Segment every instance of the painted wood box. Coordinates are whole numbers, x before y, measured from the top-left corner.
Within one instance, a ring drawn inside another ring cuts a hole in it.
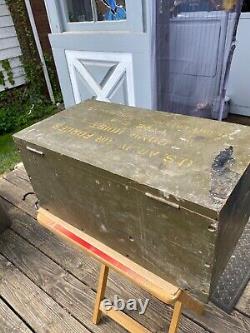
[[[40,206],[80,229],[146,268],[173,283],[188,290],[200,300],[207,301],[233,250],[249,217],[250,203],[250,131],[248,127],[232,124],[168,113],[157,112],[92,101],[87,101],[28,128],[13,136],[21,153],[24,163],[40,202]]]

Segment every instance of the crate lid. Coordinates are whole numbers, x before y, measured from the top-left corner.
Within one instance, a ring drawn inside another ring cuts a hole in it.
[[[13,136],[16,140],[20,139],[39,147],[48,149],[105,170],[114,174],[130,180],[138,185],[146,186],[159,196],[185,207],[194,209],[203,214],[213,217],[217,216],[240,179],[249,167],[250,157],[250,128],[245,126],[163,112],[153,111],[94,101],[87,101],[76,106],[59,113],[28,128]]]

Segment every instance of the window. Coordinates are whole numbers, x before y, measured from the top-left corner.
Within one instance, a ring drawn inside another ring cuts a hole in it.
[[[172,3],[171,10],[170,8],[171,12],[175,17],[178,13],[193,12],[203,12],[220,11],[227,10],[234,11],[236,2],[235,0],[181,0],[177,1],[173,1]],[[250,0],[245,0],[246,3]]]
[[[244,0],[243,3],[242,12],[250,12],[250,0]]]
[[[126,14],[126,0],[66,0],[66,13],[68,22],[74,23],[78,22],[105,21],[117,21],[126,20],[127,15]]]
[[[79,32],[94,31],[92,32],[101,31],[105,32],[112,31],[119,31],[140,32],[144,32],[144,23],[143,16],[145,12],[143,10],[143,0],[52,0],[54,1],[45,0],[50,14],[50,22],[57,22],[54,26],[56,31],[58,31],[58,26],[61,32]]]

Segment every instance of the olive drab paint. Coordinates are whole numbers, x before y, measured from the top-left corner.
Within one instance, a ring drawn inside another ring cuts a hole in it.
[[[250,182],[250,131],[248,127],[232,124],[168,113],[150,111],[118,105],[93,101],[87,101],[23,130],[14,136],[41,207],[83,231],[168,281],[188,290],[200,300],[207,301],[233,250],[249,218]]]

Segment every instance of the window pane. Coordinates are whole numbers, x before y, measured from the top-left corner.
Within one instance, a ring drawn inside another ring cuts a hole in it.
[[[235,6],[235,1],[227,0],[181,0],[177,1],[173,1],[171,7],[171,12],[173,16],[177,16],[179,13],[192,12],[204,12],[230,10],[234,10]]]
[[[68,13],[68,18],[69,22],[76,22],[97,21],[105,21],[126,20],[126,0],[66,0],[67,9]]]
[[[243,12],[250,12],[250,1],[248,0],[244,0],[243,3],[242,13]]]
[[[89,0],[66,0],[67,7],[68,13],[68,20],[71,22],[76,22],[93,21],[93,14],[92,10],[91,1]]]

